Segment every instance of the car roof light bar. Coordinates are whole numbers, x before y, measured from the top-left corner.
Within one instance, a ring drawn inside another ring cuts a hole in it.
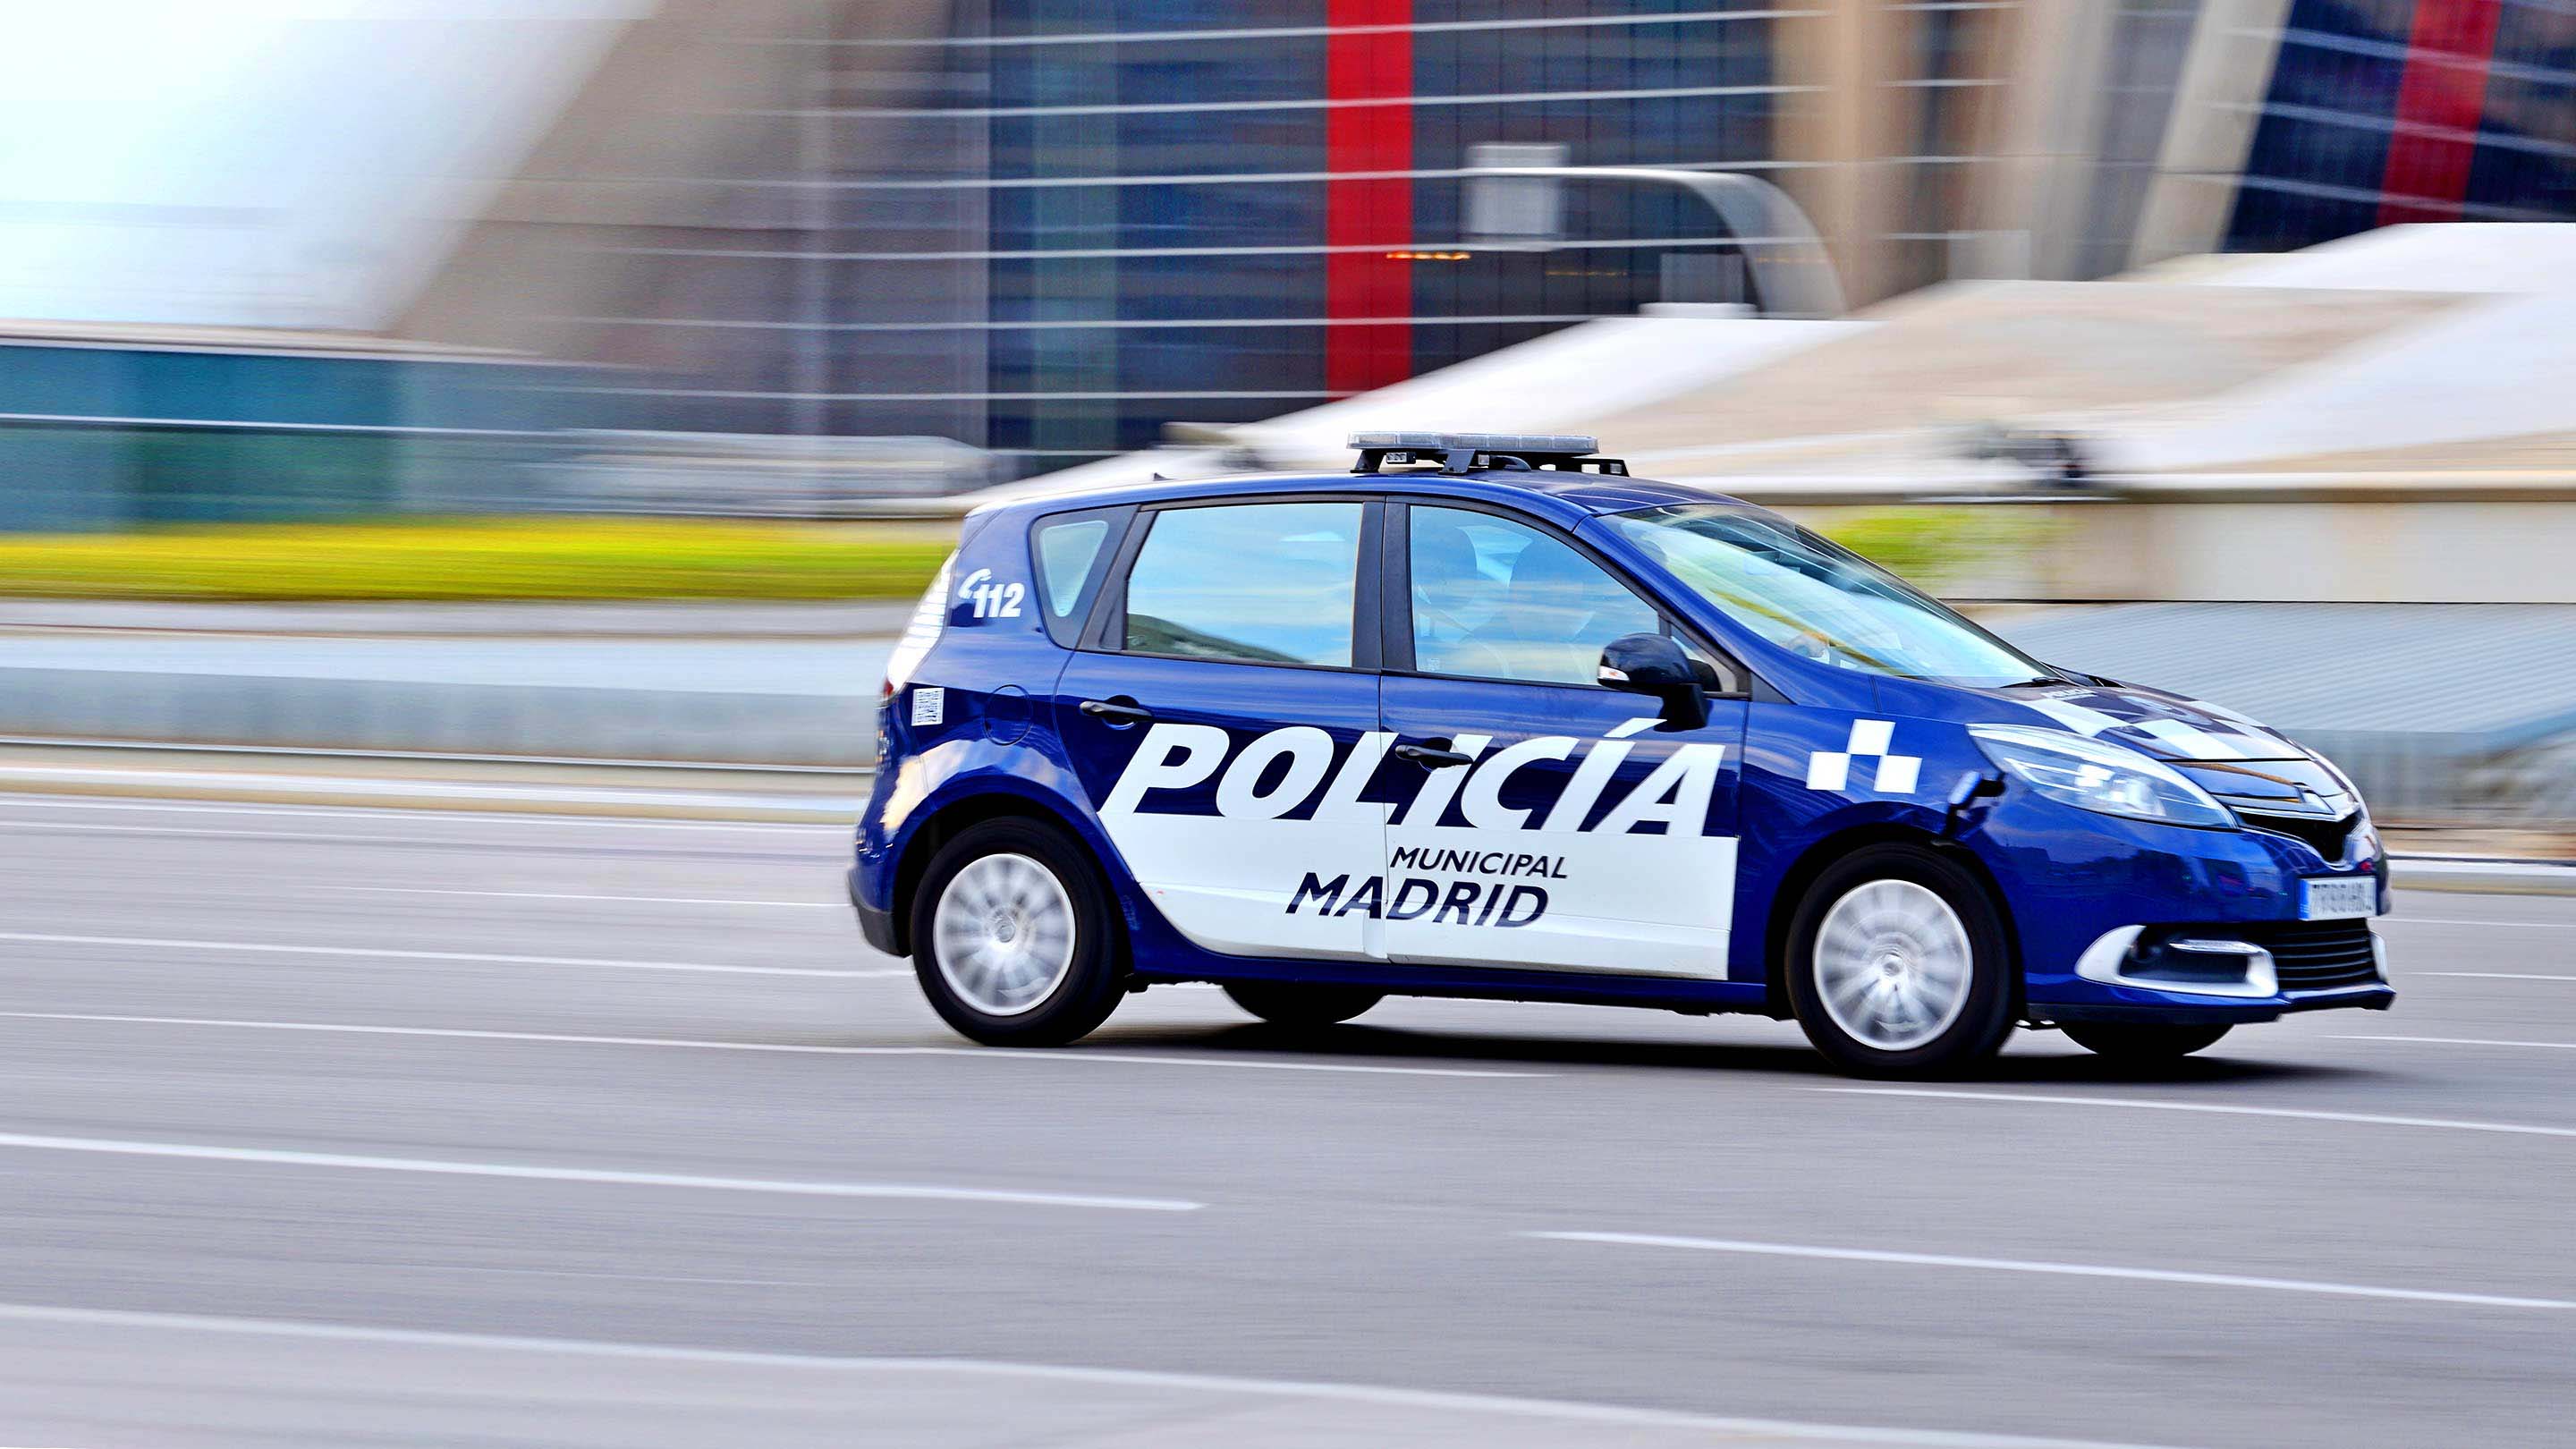
[[[1627,476],[1626,464],[1622,460],[1597,457],[1598,439],[1582,435],[1368,431],[1350,433],[1345,445],[1358,451],[1354,474],[1375,474],[1388,465],[1438,461],[1443,474],[1546,469],[1580,472],[1587,469],[1611,476]]]

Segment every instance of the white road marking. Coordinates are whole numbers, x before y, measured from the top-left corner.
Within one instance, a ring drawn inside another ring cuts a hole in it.
[[[1462,1078],[1533,1078],[1554,1074],[1489,1069],[1441,1068],[1237,1058],[1178,1057],[1104,1050],[1017,1050],[1001,1048],[897,1045],[869,1046],[752,1042],[375,1025],[137,1015],[0,1011],[0,1020],[32,1020],[527,1042],[847,1056],[937,1056],[1063,1063],[1106,1063]]]
[[[864,797],[816,794],[792,799],[749,792],[536,784],[526,785],[446,779],[62,765],[12,764],[0,770],[0,784],[31,780],[112,786],[193,787],[225,792],[243,791],[316,792],[381,799],[436,800],[456,804],[487,802],[505,804],[536,801],[601,806],[615,810],[679,806],[699,809],[790,808],[855,818],[865,807]]]
[[[2331,1039],[2352,1041],[2455,1045],[2482,1047],[2523,1048],[2558,1050],[2576,1050],[2576,1042],[2561,1042],[2503,1039],[2487,1039],[2387,1034],[2381,1035],[2338,1034]]]
[[[231,838],[334,845],[387,845],[461,848],[492,843],[460,836],[407,834],[387,835],[281,830],[248,830],[184,824],[162,826],[103,824],[67,821],[24,821],[0,819],[0,830],[89,834],[137,834],[169,839]],[[394,813],[397,820],[403,817],[437,821],[485,821],[505,818],[456,812],[418,811]],[[511,816],[512,823],[590,822],[598,817],[567,815],[526,821]],[[649,822],[650,829],[682,828],[689,822]],[[616,824],[643,827],[649,823],[639,820],[618,820]],[[836,837],[846,838],[847,826],[832,826]],[[840,854],[817,850],[818,855]]]
[[[1206,1205],[1187,1200],[912,1184],[779,1180],[605,1169],[435,1160],[197,1144],[0,1133],[0,1149],[81,1153],[327,1169],[374,1171],[609,1185],[659,1187],[818,1197],[946,1201],[1158,1212],[1195,1212]]]
[[[426,820],[526,825],[576,824],[629,829],[742,831],[811,830],[847,835],[851,826],[836,822],[777,820],[716,821],[678,818],[669,819],[611,815],[541,814],[522,812],[426,812],[414,809],[354,806],[338,807],[304,807],[285,805],[233,805],[175,797],[157,801],[64,799],[0,796],[0,810],[40,809],[174,813],[347,819],[382,824]],[[54,822],[0,819],[0,826],[47,827]]]
[[[1844,1094],[1942,1099],[2011,1104],[2072,1105],[2247,1116],[2456,1130],[2576,1139],[2576,1128],[2470,1120],[2212,1103],[2177,1102],[2131,1098],[1885,1087],[1817,1087],[1804,1090]]]
[[[1573,1423],[1692,1430],[1730,1438],[1787,1440],[1890,1449],[2156,1449],[2148,1445],[2002,1434],[1857,1426],[1722,1416],[1616,1405],[1369,1385],[952,1358],[831,1356],[641,1343],[468,1333],[308,1321],[0,1303],[0,1322],[176,1332],[472,1351],[536,1353],[601,1360],[920,1376],[939,1374],[1380,1406],[1450,1415],[1481,1414]]]
[[[2377,918],[2376,924],[2408,923],[2438,924],[2456,926],[2549,929],[2576,929],[2576,922],[2547,922],[2492,920],[2485,921],[2460,918],[2444,918],[2413,916],[2388,915]]]
[[[2406,971],[2404,975],[2413,976],[2480,979],[2497,979],[2563,983],[2576,981],[2576,975],[2503,972],[2459,971]]]
[[[47,944],[124,946],[155,949],[471,963],[852,979],[913,976],[911,968],[847,970],[486,953],[156,938],[17,932],[0,932],[0,940]]]
[[[317,888],[337,892],[608,902],[647,904],[774,907],[847,911],[851,907],[846,903],[740,898],[697,898],[673,896],[404,887],[332,885]]]
[[[1557,1231],[1523,1233],[1525,1237],[1561,1241],[1686,1249],[1712,1252],[2129,1280],[2478,1306],[2563,1310],[2576,1309],[2576,1301],[2434,1290],[2424,1290],[2184,1270],[2154,1269],[1867,1249],[1855,1249],[1677,1236],[1609,1232]]]

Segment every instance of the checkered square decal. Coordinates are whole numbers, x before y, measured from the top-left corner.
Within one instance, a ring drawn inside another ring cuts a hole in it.
[[[1870,790],[1884,794],[1910,795],[1916,787],[1922,758],[1892,753],[1892,721],[1859,719],[1853,722],[1846,750],[1811,752],[1806,781],[1809,789],[1843,791],[1849,789],[1855,763],[1866,761],[1871,765]]]

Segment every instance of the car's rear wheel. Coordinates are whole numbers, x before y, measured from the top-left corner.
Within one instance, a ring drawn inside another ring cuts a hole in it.
[[[1382,1001],[1384,993],[1356,987],[1262,981],[1227,982],[1222,989],[1237,1005],[1266,1022],[1290,1028],[1315,1028],[1349,1021]]]
[[[2229,1024],[2069,1023],[2063,1028],[2068,1038],[2095,1054],[2116,1062],[2146,1064],[2175,1061],[2211,1046],[2229,1033]]]
[[[935,1010],[960,1033],[988,1045],[1058,1046],[1080,1038],[1104,1021],[1122,994],[1120,954],[1106,891],[1088,854],[1060,831],[1034,821],[1006,818],[973,825],[937,850],[913,902],[916,975]]]
[[[1811,1042],[1841,1069],[1867,1076],[1910,1077],[1951,1074],[1989,1058],[1998,1050],[2013,1025],[2012,956],[2002,923],[1981,885],[1965,868],[1927,849],[1892,843],[1864,848],[1826,868],[1799,904],[1788,937],[1787,982],[1794,1013]]]

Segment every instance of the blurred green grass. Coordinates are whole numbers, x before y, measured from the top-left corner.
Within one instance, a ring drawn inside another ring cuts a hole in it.
[[[418,518],[342,523],[190,525],[114,533],[0,535],[0,597],[314,601],[672,599],[803,600],[906,600],[917,597],[955,541],[954,523],[810,523],[688,519]],[[1875,510],[1826,520],[1820,532],[1935,592],[2012,550],[2033,546],[2039,521],[2028,510],[1954,507]]]
[[[563,518],[412,518],[380,522],[185,526],[120,533],[0,535],[0,596],[260,600],[907,599],[917,596],[955,541],[955,526],[947,523],[808,524],[706,520]]]
[[[2038,509],[2019,507],[1917,506],[1871,510],[1812,523],[1816,531],[1927,591],[1938,594],[1965,581],[1984,569],[2045,544],[2051,525]]]

